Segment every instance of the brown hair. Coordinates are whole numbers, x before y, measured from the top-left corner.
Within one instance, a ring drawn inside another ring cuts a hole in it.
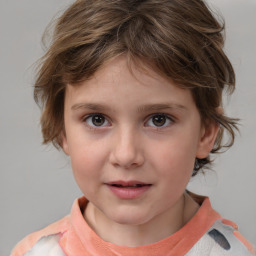
[[[125,54],[130,62],[145,64],[163,75],[172,79],[180,87],[190,89],[204,124],[212,120],[220,124],[220,129],[212,153],[216,153],[223,148],[232,146],[235,137],[234,128],[237,129],[236,123],[237,119],[232,119],[217,111],[218,106],[222,106],[222,92],[225,87],[230,94],[234,89],[235,83],[235,75],[231,64],[223,50],[224,40],[223,36],[224,22],[219,23],[202,0],[77,0],[59,17],[55,25],[50,46],[48,50],[41,60],[35,84],[34,97],[37,103],[41,104],[43,110],[41,120],[44,143],[52,142],[58,148],[62,145],[61,134],[64,130],[64,104],[65,88],[67,84],[76,84],[89,78],[107,61],[121,54]],[[193,175],[200,169],[211,162],[209,155],[206,159],[196,159],[195,167]],[[225,129],[231,138],[225,145],[223,141],[223,133]]]

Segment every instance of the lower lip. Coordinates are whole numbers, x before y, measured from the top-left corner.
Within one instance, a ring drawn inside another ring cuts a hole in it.
[[[119,187],[108,185],[109,188],[113,193],[115,195],[121,199],[134,199],[139,197],[144,194],[144,193],[150,189],[151,185],[147,185],[139,187]]]

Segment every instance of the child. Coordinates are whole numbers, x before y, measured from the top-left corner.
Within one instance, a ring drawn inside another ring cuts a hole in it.
[[[12,252],[12,256],[55,255],[77,256],[88,255],[100,256],[125,255],[189,255],[227,255],[238,256],[254,255],[254,249],[239,233],[235,224],[222,218],[211,206],[208,198],[197,196],[186,190],[187,182],[201,170],[209,166],[211,162],[210,153],[217,153],[224,147],[231,147],[234,141],[237,120],[225,116],[222,107],[222,92],[225,87],[230,92],[234,91],[235,77],[233,69],[223,50],[223,26],[218,23],[202,0],[78,0],[58,19],[50,48],[42,60],[35,85],[35,100],[43,105],[41,121],[44,143],[51,142],[70,156],[74,176],[78,185],[85,196],[75,201],[70,215],[38,232],[33,233],[20,242]],[[225,129],[231,139],[229,144],[223,145],[223,133]]]

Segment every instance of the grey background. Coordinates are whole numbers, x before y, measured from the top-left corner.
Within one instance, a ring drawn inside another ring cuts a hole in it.
[[[32,92],[34,73],[32,65],[43,53],[40,42],[41,36],[47,24],[58,11],[63,10],[70,0],[26,0],[14,1],[0,0],[0,79],[1,83],[0,104],[0,249],[0,256],[5,256],[9,254],[12,247],[27,234],[39,229],[69,213],[73,200],[81,194],[78,189],[73,179],[69,161],[67,157],[50,146],[41,146],[41,137],[39,123],[39,110],[33,101]],[[227,34],[226,51],[232,62],[237,74],[237,89],[234,95],[226,101],[226,112],[232,116],[237,116],[242,119],[241,133],[232,149],[217,158],[214,167],[215,172],[210,172],[204,176],[200,176],[190,182],[189,187],[192,191],[210,196],[214,207],[225,217],[235,221],[239,226],[241,231],[247,239],[256,245],[256,145],[256,75],[256,0],[211,0],[215,7],[221,11],[226,20]]]

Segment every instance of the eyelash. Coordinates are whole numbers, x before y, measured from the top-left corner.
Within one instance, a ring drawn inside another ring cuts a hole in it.
[[[155,129],[162,129],[167,127],[171,124],[175,122],[175,119],[172,117],[166,114],[162,113],[155,113],[146,118],[147,121],[143,123],[145,124],[148,123],[151,119],[151,122],[153,122],[152,119],[153,117],[160,116],[165,118],[165,121],[163,125],[162,126],[144,125],[147,127],[151,127]],[[91,118],[98,116],[103,117],[104,119],[104,123],[107,122],[109,123],[108,118],[106,118],[104,114],[98,113],[94,113],[83,117],[82,121],[86,124],[89,129],[94,130],[101,128],[107,127],[111,125],[109,125],[99,126],[91,124],[88,124],[88,119]],[[166,126],[166,122],[168,122],[168,123]],[[91,122],[92,124],[92,121]]]

